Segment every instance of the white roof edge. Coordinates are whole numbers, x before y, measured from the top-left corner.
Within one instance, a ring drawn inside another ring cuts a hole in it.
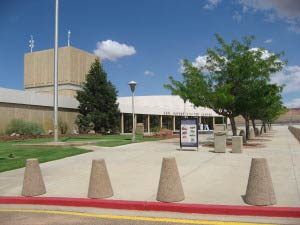
[[[53,107],[53,95],[47,94],[34,93],[29,91],[17,90],[4,88],[0,88],[0,102],[3,103],[19,104],[26,105],[42,106],[49,107]],[[64,96],[59,96],[58,105],[58,107],[62,108],[77,109],[78,105],[78,101],[72,97]]]

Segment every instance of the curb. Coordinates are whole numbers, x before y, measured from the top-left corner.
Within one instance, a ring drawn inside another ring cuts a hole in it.
[[[49,197],[0,197],[0,204],[22,204],[45,205],[65,206],[82,207],[107,208],[112,209],[134,210],[145,211],[160,211],[167,212],[190,213],[204,214],[221,215],[244,216],[254,216],[279,217],[300,218],[300,207],[268,207],[246,206],[218,205],[176,203],[147,202],[143,201],[110,200],[79,198],[50,197]]]

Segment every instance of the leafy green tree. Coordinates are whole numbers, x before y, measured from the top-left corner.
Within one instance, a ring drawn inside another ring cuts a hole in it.
[[[237,88],[241,82],[238,65],[237,64],[238,58],[242,52],[249,48],[251,43],[252,37],[247,37],[241,42],[234,40],[231,44],[227,44],[219,35],[215,35],[219,45],[213,49],[207,49],[207,65],[203,66],[203,68],[195,68],[186,60],[184,60],[184,66],[185,70],[183,74],[183,81],[182,83],[185,87],[187,99],[196,106],[200,106],[209,107],[217,113],[230,119],[233,135],[238,135],[234,118],[239,115],[236,106],[236,100]],[[164,86],[171,90],[173,94],[179,94],[174,91],[179,89],[172,77],[170,77],[171,83]],[[202,71],[209,71],[206,73]]]
[[[260,89],[260,84],[267,84],[270,79],[270,74],[281,70],[284,63],[278,59],[283,53],[275,54],[271,54],[266,57],[266,50],[262,49],[252,49],[251,46],[254,36],[249,36],[243,37],[242,41],[234,40],[228,44],[217,34],[216,37],[219,45],[212,49],[207,49],[207,60],[206,65],[201,68],[194,68],[188,60],[184,60],[183,82],[177,81],[172,77],[169,77],[171,84],[166,84],[165,88],[171,90],[172,94],[177,95],[184,99],[188,100],[196,106],[200,106],[209,107],[217,113],[230,119],[233,135],[237,135],[237,131],[235,121],[236,116],[241,115],[245,118],[247,130],[249,135],[249,121],[251,116],[255,115],[255,113],[250,114],[250,111],[258,107],[265,107],[262,105],[258,105],[255,99],[258,93],[259,97],[264,93],[259,93]]]
[[[258,113],[260,109],[264,109],[266,106],[266,97],[265,95],[266,91],[269,87],[270,76],[271,74],[281,70],[286,61],[279,60],[283,53],[273,54],[270,53],[266,50],[261,48],[251,49],[247,48],[237,58],[236,64],[240,72],[240,85],[236,89],[237,110],[243,117],[245,121],[246,133],[247,140],[249,137],[250,131],[250,120],[255,121],[255,117],[259,115]],[[277,91],[281,92],[282,88],[281,90],[278,85]],[[252,124],[255,130],[255,123]]]
[[[261,93],[263,97],[261,98],[257,98],[261,101],[259,102],[265,107],[257,107],[257,112],[256,110],[255,114],[251,115],[251,119],[253,118],[261,120],[263,125],[262,128],[264,130],[266,125],[270,125],[282,114],[287,112],[286,108],[283,104],[281,95],[283,88],[283,86],[279,86],[275,84],[266,84]]]
[[[107,80],[107,75],[103,69],[98,58],[92,65],[86,77],[86,82],[82,85],[82,90],[78,91],[76,97],[79,102],[79,114],[77,118],[76,122],[81,132],[85,132],[89,131],[91,125],[96,132],[102,132],[108,130],[116,130],[118,126],[119,118],[119,112],[117,100],[117,91],[115,87],[111,82]]]

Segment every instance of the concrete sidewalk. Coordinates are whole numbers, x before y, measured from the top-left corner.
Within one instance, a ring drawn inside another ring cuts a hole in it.
[[[178,139],[155,142],[146,142],[110,148],[91,146],[84,146],[84,148],[94,150],[94,152],[41,164],[42,171],[48,193],[43,196],[70,197],[87,197],[88,186],[92,159],[105,158],[115,195],[110,199],[148,201],[155,201],[160,173],[162,157],[176,156],[177,162],[186,198],[183,203],[239,205],[245,205],[241,196],[245,194],[252,157],[263,157],[267,158],[270,168],[277,200],[278,206],[300,207],[300,144],[292,135],[285,126],[277,126],[274,131],[250,143],[259,143],[265,146],[260,148],[245,148],[242,154],[222,153],[217,154],[212,152],[214,148],[200,147],[198,151],[178,151],[179,147]],[[24,168],[11,171],[0,173],[0,196],[19,196],[21,192]],[[200,135],[200,141],[209,140],[213,135]]]

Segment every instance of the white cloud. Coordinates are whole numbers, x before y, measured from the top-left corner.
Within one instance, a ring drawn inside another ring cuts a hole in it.
[[[288,31],[293,32],[299,34],[300,34],[300,25],[291,25],[288,27]]]
[[[102,59],[106,59],[110,60],[115,61],[120,58],[126,56],[134,55],[136,52],[135,48],[132,46],[127,46],[129,45],[119,43],[115,41],[109,40],[105,40],[107,41],[97,42],[97,47],[94,51],[94,54],[102,58]]]
[[[202,56],[197,56],[193,62],[191,63],[193,67],[195,67],[199,69],[203,72],[208,72],[208,70],[204,67],[207,66],[207,61],[208,55],[204,55]],[[272,55],[274,54],[268,51],[269,50],[262,49],[262,53],[261,57],[262,59],[266,59]],[[185,70],[182,59],[181,61],[180,59],[179,65],[180,67],[178,71],[181,73],[183,73]],[[252,48],[248,51],[257,51],[260,49],[255,47],[256,48]],[[228,58],[222,57],[225,61],[226,63]],[[217,67],[216,69],[218,69]]]
[[[178,71],[180,73],[184,73],[185,72],[185,68],[183,64],[183,60],[181,58],[178,63],[179,66]]]
[[[192,61],[192,66],[193,66],[199,69],[202,69],[206,66],[207,62],[207,55],[203,55],[205,56],[200,56],[196,57],[195,61],[193,63]],[[204,69],[204,72],[208,71]]]
[[[149,77],[153,77],[155,74],[155,73],[149,70],[145,70],[144,73],[145,76]]]
[[[268,58],[272,55],[274,54],[272,53],[267,50],[263,49],[262,52],[261,58],[263,59],[267,59]],[[258,48],[254,47],[256,48],[252,48],[248,51],[257,51],[260,49]]]
[[[292,32],[299,33],[300,33],[300,1],[298,0],[239,0],[238,3],[242,6],[243,10],[243,12],[247,12],[250,11],[255,12],[259,11],[264,13],[266,17],[266,21],[273,22],[278,19],[281,20],[285,21],[288,25],[288,30]]]
[[[208,4],[205,4],[203,8],[206,9],[211,10],[215,8],[221,1],[222,0],[208,0],[207,3]]]
[[[300,98],[296,98],[291,101],[284,104],[287,108],[300,108]]]
[[[272,75],[271,74],[271,79],[272,83],[276,83],[280,85],[285,84],[285,86],[283,90],[283,93],[299,92],[300,88],[300,66],[285,66],[283,70]]]
[[[268,39],[263,42],[267,44],[272,43],[273,40],[272,39]]]
[[[235,11],[234,15],[232,16],[233,20],[237,21],[239,24],[241,22],[242,18],[241,14],[239,12]]]

